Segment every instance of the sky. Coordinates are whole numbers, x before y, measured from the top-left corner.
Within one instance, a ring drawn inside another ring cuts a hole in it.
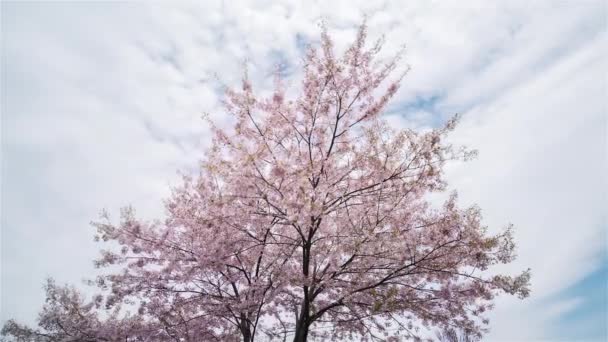
[[[319,41],[319,20],[325,19],[338,49],[343,49],[355,36],[356,26],[367,16],[371,39],[386,36],[386,56],[406,45],[405,62],[412,68],[385,116],[393,125],[422,129],[438,126],[456,112],[463,117],[451,140],[480,150],[477,160],[447,166],[446,174],[451,189],[458,190],[462,204],[478,204],[491,231],[514,223],[519,259],[498,270],[513,274],[530,267],[532,271],[532,295],[526,300],[500,296],[491,317],[488,341],[603,341],[608,339],[607,195],[608,154],[606,137],[608,110],[607,6],[604,0],[504,1],[382,1],[282,2],[257,0],[151,4],[106,2],[39,3],[1,2],[1,42],[0,323],[10,318],[32,324],[44,299],[42,286],[46,276],[87,289],[82,280],[96,275],[92,262],[101,247],[93,242],[94,229],[88,224],[105,208],[117,218],[120,207],[131,204],[143,218],[163,218],[162,200],[179,181],[179,172],[194,172],[210,140],[209,129],[201,117],[205,113],[224,126],[229,122],[220,106],[222,84],[236,85],[246,62],[255,88],[261,92],[270,90],[274,65],[282,63],[292,92],[298,91],[303,46]]]

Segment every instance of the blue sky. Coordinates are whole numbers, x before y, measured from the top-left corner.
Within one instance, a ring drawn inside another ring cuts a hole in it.
[[[553,334],[554,338],[570,339],[572,340],[579,339],[606,341],[606,323],[608,319],[606,308],[606,304],[608,301],[608,287],[606,279],[608,278],[608,265],[606,262],[600,269],[590,274],[581,281],[561,293],[560,296],[582,298],[582,301],[578,307],[560,317],[555,324],[560,327]]]
[[[479,203],[490,231],[515,224],[519,259],[499,271],[515,273],[530,266],[532,270],[532,296],[524,301],[500,296],[491,315],[490,341],[606,341],[607,284],[606,185],[607,164],[606,3],[600,0],[468,2],[453,1],[338,1],[326,3],[251,1],[244,3],[205,0],[204,4],[154,5],[114,3],[2,3],[2,132],[0,321],[12,318],[32,323],[43,300],[42,285],[46,276],[76,284],[96,274],[91,262],[99,248],[92,240],[93,230],[88,224],[104,208],[115,214],[121,206],[132,204],[144,218],[162,217],[162,199],[178,181],[177,170],[194,171],[209,141],[208,129],[200,117],[205,111],[222,124],[229,124],[220,107],[217,78],[229,85],[237,83],[247,58],[253,83],[260,92],[269,91],[273,79],[268,77],[276,61],[285,61],[292,80],[288,91],[297,92],[302,43],[317,41],[319,19],[325,18],[340,50],[354,38],[355,27],[367,13],[371,39],[385,35],[387,56],[406,43],[406,61],[412,68],[385,118],[394,125],[423,129],[438,125],[455,112],[462,113],[462,121],[451,139],[478,149],[480,157],[469,163],[450,165],[446,172],[451,189],[458,189],[462,203]]]

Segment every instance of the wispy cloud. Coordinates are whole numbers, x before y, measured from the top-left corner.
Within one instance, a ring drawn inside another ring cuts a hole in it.
[[[356,26],[368,14],[371,39],[387,34],[386,53],[394,53],[403,42],[407,44],[406,62],[413,66],[390,114],[393,124],[421,127],[436,125],[455,112],[463,113],[463,121],[453,139],[481,150],[479,160],[449,168],[450,185],[459,190],[463,201],[480,203],[489,227],[500,228],[510,221],[516,225],[520,259],[509,270],[533,268],[533,296],[527,301],[500,299],[493,315],[491,340],[523,340],[552,338],[560,318],[584,304],[584,295],[563,292],[599,268],[601,252],[606,250],[606,78],[606,4],[602,1],[532,2],[512,1],[499,4],[477,1],[462,3],[388,1],[380,3],[348,1],[325,4],[318,2],[251,2],[207,1],[200,5],[182,4],[175,6],[114,3],[78,3],[64,4],[2,3],[2,269],[1,320],[11,317],[32,322],[42,301],[42,279],[50,274],[62,282],[77,282],[94,271],[90,261],[97,253],[88,224],[104,206],[112,211],[130,202],[144,217],[162,217],[162,199],[177,180],[176,170],[194,170],[210,137],[200,114],[207,111],[217,122],[227,122],[219,106],[220,94],[214,74],[228,84],[236,84],[247,59],[253,82],[263,92],[273,84],[268,76],[276,64],[288,61],[286,71],[296,80],[304,44],[317,40],[319,19],[326,18],[339,49],[352,40]],[[295,92],[300,84],[292,80],[290,91]]]

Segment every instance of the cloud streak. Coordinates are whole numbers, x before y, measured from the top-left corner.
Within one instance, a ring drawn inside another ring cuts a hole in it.
[[[98,253],[88,224],[103,207],[115,213],[120,206],[131,203],[146,218],[162,217],[162,200],[177,181],[176,170],[194,171],[209,140],[208,130],[200,116],[205,111],[221,124],[228,123],[220,108],[220,86],[214,75],[227,84],[236,84],[247,58],[253,82],[261,92],[269,89],[273,80],[268,77],[277,61],[289,61],[290,91],[297,92],[298,65],[304,44],[318,39],[317,21],[325,17],[339,48],[351,41],[363,14],[368,14],[371,39],[387,35],[386,53],[394,53],[403,42],[407,44],[406,60],[413,68],[387,118],[395,124],[422,128],[439,124],[454,112],[463,113],[463,121],[452,139],[481,150],[478,160],[449,168],[448,177],[465,202],[479,202],[490,228],[499,228],[511,221],[516,225],[520,259],[509,270],[533,269],[533,297],[523,302],[501,298],[493,315],[491,340],[552,339],[557,319],[578,306],[580,299],[559,295],[599,267],[601,254],[606,248],[606,100],[606,61],[606,7],[602,1],[579,1],[489,4],[481,1],[463,4],[389,1],[372,5],[362,1],[330,4],[290,2],[280,4],[257,1],[245,5],[214,0],[200,5],[64,4],[2,3],[2,267],[1,320],[13,317],[31,323],[43,299],[41,286],[45,276],[55,276],[59,281],[76,283],[95,272],[90,261]]]

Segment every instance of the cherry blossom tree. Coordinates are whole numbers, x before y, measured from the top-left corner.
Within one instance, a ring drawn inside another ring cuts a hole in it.
[[[424,327],[466,331],[474,339],[486,332],[488,321],[483,314],[492,308],[493,298],[500,293],[528,297],[529,270],[516,276],[494,275],[490,266],[514,261],[514,244],[511,226],[495,236],[488,233],[478,207],[459,208],[455,192],[441,205],[432,204],[428,194],[447,190],[442,171],[446,162],[470,159],[476,152],[446,142],[446,135],[455,128],[459,117],[451,118],[444,126],[424,132],[390,126],[381,116],[395,95],[406,72],[398,72],[402,51],[387,60],[378,59],[383,40],[366,46],[367,26],[362,25],[353,44],[339,57],[335,55],[333,42],[323,26],[319,50],[311,47],[304,58],[302,87],[298,98],[288,99],[282,77],[277,73],[274,91],[268,98],[256,95],[246,74],[240,89],[226,89],[225,109],[236,121],[233,130],[219,128],[210,121],[214,138],[196,177],[187,176],[166,202],[167,218],[163,221],[146,222],[136,218],[133,209],[123,209],[120,222],[114,224],[105,213],[96,225],[99,239],[109,243],[96,264],[108,272],[94,281],[104,294],[85,305],[75,291],[49,286],[51,301],[41,313],[40,324],[48,334],[9,322],[2,333],[20,340],[43,340],[38,336],[101,336],[108,340],[173,340],[178,341],[280,339],[341,339],[380,340],[418,339]],[[98,318],[95,307],[113,311],[107,318]],[[119,316],[125,306],[137,309],[137,315]]]

